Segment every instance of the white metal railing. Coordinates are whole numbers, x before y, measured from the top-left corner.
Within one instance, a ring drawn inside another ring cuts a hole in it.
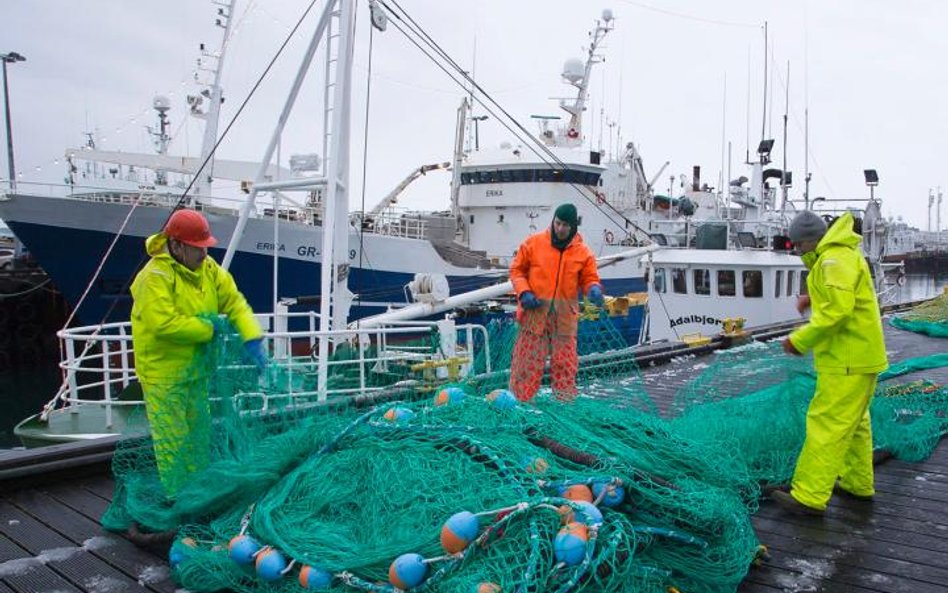
[[[705,224],[726,225],[726,243],[730,246],[738,240],[738,233],[747,232],[752,233],[755,238],[762,238],[767,242],[763,248],[769,249],[772,237],[786,233],[787,223],[775,220],[714,219],[708,220],[683,221],[679,220],[649,220],[649,233],[654,234],[662,234],[668,241],[668,247],[679,247],[684,248],[690,246],[696,238],[697,229]]]
[[[311,312],[294,313],[258,315],[264,327],[271,329],[264,334],[264,346],[271,354],[271,360],[259,383],[260,389],[249,389],[235,396],[235,404],[240,411],[269,411],[277,401],[286,406],[303,405],[323,401],[330,397],[348,397],[381,391],[393,387],[444,381],[451,378],[449,368],[455,369],[460,380],[474,372],[476,361],[483,361],[486,366],[482,371],[491,372],[487,329],[477,324],[454,324],[453,320],[393,323],[382,327],[335,330],[324,333],[317,331],[318,315]],[[118,399],[118,395],[136,379],[130,321],[67,329],[56,333],[63,344],[64,357],[59,363],[64,379],[58,392],[44,408],[40,418],[46,420],[53,411],[62,408],[77,414],[82,405],[104,406],[106,428],[112,429],[114,408],[118,406],[142,406],[142,399]],[[315,354],[319,339],[324,335],[338,346],[349,344],[354,355],[344,359],[327,361],[330,379],[338,378],[343,371],[357,377],[357,381],[332,387],[319,384]],[[373,385],[369,377],[374,373],[384,373],[394,365],[420,365],[417,381],[409,378],[391,384]],[[427,347],[405,343],[408,338],[432,335],[437,328],[439,339],[437,347]],[[218,373],[239,372],[254,366],[237,363],[219,368]],[[309,327],[300,331],[284,330],[292,320]],[[306,345],[309,355],[293,356],[293,346]],[[286,386],[282,392],[274,393],[267,389],[272,386]],[[236,335],[227,339],[240,339]]]
[[[127,186],[89,183],[83,184],[55,184],[31,182],[18,182],[17,193],[28,194],[98,203],[160,207],[169,209],[177,206],[186,188],[182,186],[165,186],[143,185],[138,190]],[[240,205],[244,202],[243,195],[235,190],[234,197],[188,194],[188,205],[205,211],[236,216]],[[322,207],[301,204],[283,195],[277,216],[284,220],[313,225],[320,219]],[[274,203],[263,199],[257,206],[253,216],[260,218],[272,218],[274,214]]]
[[[389,208],[374,216],[359,212],[350,213],[350,221],[355,228],[361,228],[364,232],[397,237],[416,239],[425,239],[427,234],[428,222],[416,213],[394,208]]]

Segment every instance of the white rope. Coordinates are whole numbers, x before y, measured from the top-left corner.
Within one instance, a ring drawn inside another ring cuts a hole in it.
[[[115,246],[120,238],[124,235],[124,231],[132,215],[139,204],[141,195],[135,197],[135,199],[130,209],[121,226],[114,236],[107,250],[101,259],[95,271],[83,293],[73,307],[69,317],[62,328],[63,331],[68,328],[93,286]],[[97,329],[96,334],[100,331]]]

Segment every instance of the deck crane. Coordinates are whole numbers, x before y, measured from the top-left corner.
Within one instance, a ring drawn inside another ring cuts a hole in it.
[[[648,181],[647,188],[648,191],[651,192],[654,186],[654,184],[660,176],[670,164],[670,161],[666,161],[655,175]]]
[[[396,203],[399,196],[412,182],[431,171],[442,169],[448,169],[452,166],[450,162],[444,162],[433,164],[423,165],[415,169],[390,192],[384,197],[370,210],[363,215],[364,223],[372,224],[381,214],[386,209]]]

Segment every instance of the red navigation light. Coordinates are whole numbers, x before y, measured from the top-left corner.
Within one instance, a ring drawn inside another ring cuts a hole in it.
[[[790,251],[795,247],[789,237],[780,235],[775,235],[772,240],[772,249],[775,251]]]

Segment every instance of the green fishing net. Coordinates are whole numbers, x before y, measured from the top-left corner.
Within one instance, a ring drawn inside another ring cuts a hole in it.
[[[913,332],[925,334],[933,337],[948,338],[948,290],[942,294],[917,306],[905,313],[892,317],[890,322],[893,326]]]
[[[816,382],[808,359],[785,356],[777,343],[753,343],[709,356],[699,374],[668,398],[650,397],[646,388],[661,372],[645,380],[608,314],[593,314],[583,321],[579,339],[579,397],[568,404],[555,399],[548,378],[531,402],[519,402],[506,390],[518,324],[508,320],[491,321],[486,336],[454,335],[459,351],[445,352],[444,327],[404,335],[400,341],[369,340],[334,347],[328,381],[335,391],[320,399],[315,358],[305,351],[287,360],[275,357],[262,375],[242,357],[242,346],[234,334],[222,330],[186,375],[188,387],[177,398],[208,402],[191,407],[206,414],[189,436],[207,449],[197,459],[158,461],[157,437],[130,439],[120,445],[114,458],[115,498],[102,523],[112,530],[174,531],[170,559],[175,579],[189,591],[290,592],[313,590],[389,592],[396,588],[465,593],[612,591],[733,593],[762,552],[751,522],[764,486],[787,482],[804,438],[806,408]],[[932,383],[881,384],[872,409],[876,445],[908,460],[924,459],[947,431],[948,391]],[[662,372],[689,372],[681,361]]]

